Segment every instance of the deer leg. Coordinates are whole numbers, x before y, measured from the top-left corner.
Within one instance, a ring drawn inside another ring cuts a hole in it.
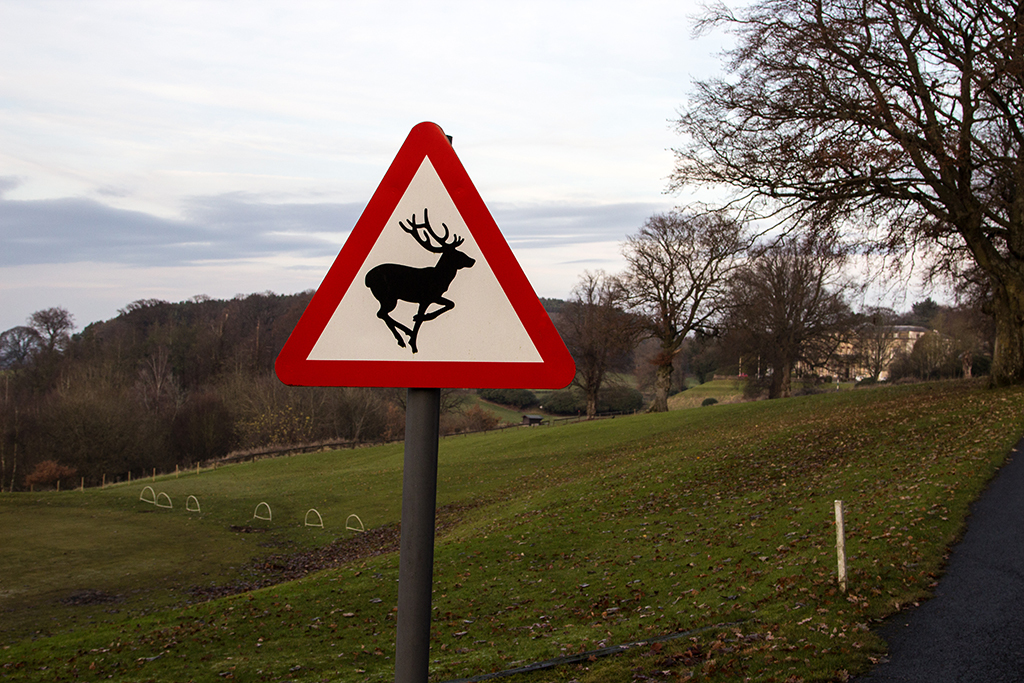
[[[413,336],[413,331],[404,325],[393,319],[389,314],[394,308],[398,300],[394,301],[382,302],[380,308],[377,313],[377,317],[383,321],[388,327],[396,339],[399,346],[404,348],[406,345],[398,330],[400,329],[408,335]],[[413,349],[415,353],[415,346],[413,343]]]
[[[413,319],[418,322],[433,320],[445,312],[454,308],[455,304],[450,300],[442,297],[431,303],[437,303],[441,305],[441,308],[434,310],[428,314],[424,312],[428,304],[421,306],[420,310]]]
[[[411,332],[403,325],[399,323],[386,314],[382,318],[394,336],[399,346],[405,348],[406,343],[396,328],[400,328],[408,334]]]
[[[416,344],[417,335],[421,324],[424,320],[429,318],[424,317],[424,312],[429,304],[429,302],[420,304],[417,314],[413,316],[414,325],[410,335],[410,345],[413,353],[417,353],[418,350]]]

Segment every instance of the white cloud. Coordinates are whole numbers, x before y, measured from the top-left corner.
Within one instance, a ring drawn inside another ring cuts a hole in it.
[[[178,301],[200,293],[220,298],[249,291],[290,293],[318,286],[362,211],[362,205],[273,203],[256,196],[238,194],[188,199],[183,219],[169,219],[111,207],[90,199],[0,200],[0,239],[6,246],[0,254],[0,296],[7,303],[0,311],[0,330],[22,324],[31,312],[58,304],[68,308],[84,323],[111,317],[130,300],[156,298]],[[616,271],[622,267],[618,250],[621,237],[639,227],[647,216],[668,206],[640,203],[601,205],[563,203],[520,205],[497,203],[489,208],[538,295],[565,298],[583,269]]]
[[[30,3],[0,2],[0,224],[0,292],[4,293],[0,329],[15,325],[39,307],[66,305],[84,323],[143,297],[178,299],[202,292],[217,296],[268,289],[287,292],[300,285],[294,274],[322,257],[327,266],[413,124],[434,120],[453,136],[458,154],[541,294],[564,297],[586,263],[615,263],[609,249],[651,214],[675,203],[663,194],[676,140],[667,122],[684,100],[691,76],[716,70],[719,39],[690,41],[689,16],[698,10],[697,2],[520,1],[503,2],[292,2],[253,0],[244,6],[212,2],[135,3],[113,0],[78,3],[37,0]]]

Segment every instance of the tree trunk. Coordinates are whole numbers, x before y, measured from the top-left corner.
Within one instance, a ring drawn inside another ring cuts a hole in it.
[[[14,426],[14,439],[12,459],[12,469],[9,492],[13,492],[16,478],[18,459],[18,411],[15,407],[14,414],[15,421]]]
[[[648,412],[668,412],[667,399],[670,391],[673,366],[670,360],[670,363],[658,365],[655,383],[655,396],[654,400],[649,408]]]
[[[998,285],[994,287],[993,308],[995,323],[995,342],[993,352],[993,362],[991,370],[991,382],[993,386],[1004,386],[1024,382],[1024,282],[1019,285]]]
[[[784,361],[778,364],[773,364],[773,372],[771,384],[769,390],[769,399],[780,398],[787,398],[792,396],[791,387],[792,363]]]
[[[11,475],[9,491],[13,492],[14,487],[16,479],[17,467],[17,444],[15,444],[12,462],[12,473]]]
[[[587,392],[586,411],[588,419],[592,419],[596,416],[597,392],[588,390]]]

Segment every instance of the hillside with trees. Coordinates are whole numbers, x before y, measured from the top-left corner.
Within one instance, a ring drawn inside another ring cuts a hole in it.
[[[181,303],[142,299],[128,304],[114,319],[90,324],[77,333],[73,314],[59,306],[36,312],[25,323],[0,335],[0,490],[94,485],[188,468],[236,453],[321,443],[366,442],[400,439],[404,431],[404,393],[395,389],[288,387],[273,374],[274,361],[313,293],[286,295],[264,292],[222,301],[200,296]],[[577,363],[577,375],[571,387],[523,402],[488,394],[479,397],[515,410],[579,416],[658,409],[661,399],[720,376],[744,379],[748,399],[803,394],[828,381],[916,381],[986,374],[991,362],[993,322],[975,306],[944,306],[926,298],[904,313],[878,308],[853,313],[827,250],[797,242],[754,247],[722,277],[702,286],[699,303],[687,298],[690,286],[665,311],[687,312],[681,326],[628,288],[638,277],[636,268],[622,276],[584,272],[568,301],[546,298],[543,302]],[[445,392],[442,433],[494,428],[499,418],[480,404],[469,405],[465,392]],[[697,268],[699,259],[688,257],[685,273]],[[671,245],[657,247],[671,255]]]
[[[132,301],[112,320],[90,324],[75,335],[73,315],[58,307],[33,314],[27,325],[4,332],[0,339],[3,367],[0,399],[0,484],[6,491],[23,486],[26,477],[43,463],[54,462],[64,468],[46,470],[62,473],[65,485],[99,485],[102,481],[174,470],[225,456],[232,450],[328,440],[369,440],[390,438],[402,432],[402,412],[385,390],[293,388],[284,386],[273,375],[273,361],[311,297],[311,292],[281,296],[270,292],[237,297],[227,301],[198,297],[178,303],[155,300]],[[38,484],[56,484],[46,478]]]

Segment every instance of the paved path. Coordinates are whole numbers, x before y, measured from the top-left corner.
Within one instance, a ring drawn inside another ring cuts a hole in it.
[[[934,597],[888,621],[878,632],[890,646],[889,661],[878,665],[869,674],[857,679],[858,683],[925,682],[930,683],[992,683],[1024,681],[1024,443],[1022,439],[971,510],[964,538],[953,549],[945,575],[940,579]]]

